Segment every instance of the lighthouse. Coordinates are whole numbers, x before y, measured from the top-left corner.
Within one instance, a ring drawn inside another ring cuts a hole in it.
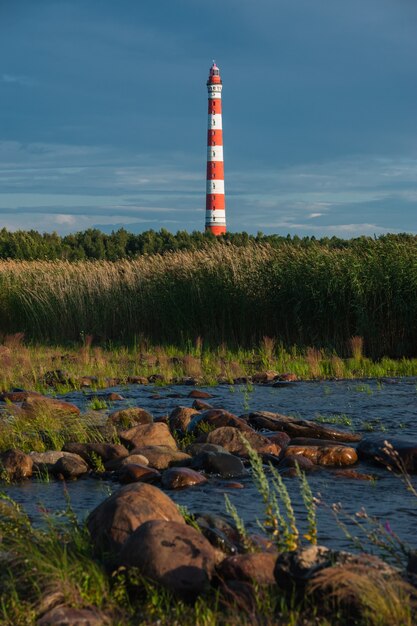
[[[217,236],[224,234],[226,230],[225,205],[224,174],[223,151],[222,120],[222,102],[221,98],[222,88],[222,83],[219,69],[214,60],[209,72],[209,77],[207,82],[208,94],[208,125],[207,148],[207,171],[206,202],[206,214],[205,229]]]

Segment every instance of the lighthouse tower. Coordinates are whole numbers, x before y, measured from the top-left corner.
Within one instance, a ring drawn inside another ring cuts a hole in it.
[[[224,234],[226,230],[225,205],[224,178],[223,148],[222,125],[222,103],[221,99],[222,85],[219,69],[214,61],[212,66],[211,66],[207,83],[208,93],[208,115],[207,172],[206,209],[206,231],[210,231],[216,236]]]

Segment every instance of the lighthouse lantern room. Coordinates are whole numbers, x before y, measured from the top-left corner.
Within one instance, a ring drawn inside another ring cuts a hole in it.
[[[211,231],[216,236],[224,234],[226,230],[225,205],[224,174],[223,151],[222,120],[222,102],[221,98],[222,90],[222,83],[219,69],[214,60],[209,73],[207,84],[208,92],[208,126],[207,149],[207,177],[206,200],[206,219],[205,223],[207,231]]]

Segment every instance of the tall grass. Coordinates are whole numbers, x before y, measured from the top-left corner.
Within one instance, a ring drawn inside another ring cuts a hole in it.
[[[385,240],[368,240],[352,249],[333,250],[317,244],[304,249],[287,244],[275,249],[267,245],[254,245],[242,248],[227,244],[197,251],[148,256],[115,262],[15,261],[0,261],[0,331],[4,333],[24,332],[26,337],[37,340],[64,341],[92,335],[98,340],[129,341],[145,337],[154,343],[172,343],[184,345],[202,336],[205,345],[226,343],[230,346],[253,346],[267,336],[275,341],[275,345],[326,348],[346,357],[352,353],[352,337],[364,337],[364,354],[371,357],[390,356],[394,357],[417,355],[417,243]]]

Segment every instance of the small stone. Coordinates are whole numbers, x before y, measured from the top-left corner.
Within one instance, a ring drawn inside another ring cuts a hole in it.
[[[57,460],[55,464],[50,470],[53,475],[60,476],[67,480],[74,480],[81,476],[89,472],[89,466],[82,458],[74,454],[70,456],[63,456]]]
[[[148,446],[166,446],[177,450],[177,445],[175,440],[172,436],[167,425],[163,423],[152,423],[154,424],[139,425],[119,433],[120,441],[129,447],[134,448]]]
[[[167,489],[180,489],[197,485],[206,483],[207,479],[201,474],[189,468],[180,467],[178,468],[173,467],[166,470],[162,477],[162,486]]]
[[[142,376],[130,376],[127,378],[127,382],[130,384],[135,384],[146,385],[148,384],[148,380],[146,377]]]
[[[181,406],[179,406],[172,411],[169,416],[169,425],[172,432],[176,431],[185,432],[189,424],[194,416],[199,414],[195,409]]]
[[[129,484],[135,482],[156,482],[161,476],[160,472],[150,467],[137,464],[138,463],[127,463],[122,465],[118,472],[117,477],[120,483],[125,484]]]
[[[230,556],[225,559],[217,566],[216,570],[219,577],[225,581],[236,580],[255,583],[262,586],[275,585],[274,569],[277,558],[277,553],[262,552],[253,553]]]
[[[249,445],[259,453],[271,454],[277,457],[280,453],[280,447],[276,444],[271,442],[266,438],[251,429],[242,433],[237,428],[229,427],[220,427],[208,434],[207,442],[223,446],[228,452],[236,454],[243,457],[248,457],[248,451],[242,436],[243,435]]]
[[[22,404],[22,409],[29,415],[45,412],[59,416],[62,415],[67,415],[71,414],[76,415],[80,415],[80,409],[75,405],[71,403],[43,396],[29,395]]]
[[[204,451],[192,458],[191,466],[194,468],[203,470],[208,473],[219,475],[224,478],[231,478],[244,476],[247,473],[240,458],[229,453],[225,452],[210,452]]]
[[[121,395],[115,392],[111,392],[107,394],[106,399],[111,402],[122,401],[126,399]]]
[[[107,424],[115,426],[119,429],[126,430],[138,425],[149,424],[153,422],[153,418],[151,414],[143,408],[137,407],[132,407],[130,408],[122,409],[112,412],[108,417]]]
[[[209,393],[201,390],[192,390],[188,395],[189,398],[206,399],[214,397]]]
[[[327,447],[313,446],[296,446],[290,445],[284,452],[284,456],[297,455],[301,455],[311,460],[315,465],[326,466],[341,466],[352,465],[358,461],[358,457],[354,448],[343,446],[331,446]]]
[[[165,446],[142,446],[144,447],[139,447],[132,450],[132,454],[139,454],[144,456],[148,460],[149,466],[159,470],[164,470],[171,466],[186,465],[190,462],[192,457],[190,455],[178,450]]]
[[[19,481],[31,477],[33,469],[33,462],[30,456],[26,454],[17,448],[13,448],[0,453],[0,469],[3,475],[0,478],[6,479],[10,481]]]
[[[197,411],[203,410],[207,410],[213,408],[210,404],[196,398],[192,404],[192,408],[193,408]]]

